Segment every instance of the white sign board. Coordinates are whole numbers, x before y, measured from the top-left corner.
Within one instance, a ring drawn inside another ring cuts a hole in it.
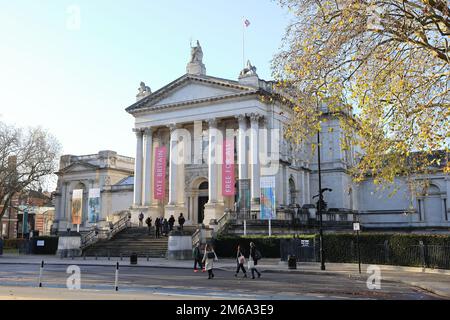
[[[306,247],[309,246],[309,242],[310,244],[309,240],[301,240],[301,245],[302,247]]]
[[[360,231],[360,224],[359,222],[355,222],[354,224],[353,222],[353,230],[356,231]]]
[[[37,240],[36,246],[40,247],[44,247],[45,245],[45,240]]]

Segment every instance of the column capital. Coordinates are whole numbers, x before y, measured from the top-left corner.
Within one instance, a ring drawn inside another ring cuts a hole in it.
[[[132,130],[136,135],[138,137],[142,137],[143,133],[143,130],[139,128],[133,128]]]
[[[253,123],[256,122],[260,121],[258,120],[262,118],[262,116],[260,114],[256,113],[252,113],[248,115],[250,117],[250,121]]]
[[[148,127],[143,130],[145,136],[151,136],[153,133],[154,129],[152,127]]]
[[[244,124],[247,118],[245,114],[238,114],[240,115],[236,115],[235,117],[238,121],[240,125],[241,123]]]
[[[167,127],[168,129],[169,127],[170,133],[173,133],[175,130],[180,128],[181,126],[180,124],[172,123],[170,124],[168,124]]]
[[[213,119],[208,119],[207,122],[209,127],[217,128],[217,126],[218,122],[216,118],[211,118]]]

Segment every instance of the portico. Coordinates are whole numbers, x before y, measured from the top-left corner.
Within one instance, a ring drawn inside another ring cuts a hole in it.
[[[193,56],[187,66],[187,73],[173,82],[153,93],[145,86],[140,88],[136,103],[126,109],[135,119],[136,147],[136,157],[134,186],[135,192],[132,209],[134,221],[141,211],[154,217],[163,216],[168,218],[172,215],[177,218],[182,212],[188,223],[197,224],[201,222],[208,224],[213,220],[218,220],[226,210],[236,209],[237,192],[230,193],[230,186],[236,186],[238,179],[250,179],[251,211],[256,214],[260,211],[260,177],[267,175],[280,176],[281,170],[270,170],[270,166],[278,166],[280,155],[266,138],[280,135],[266,134],[272,130],[278,130],[287,119],[285,115],[290,109],[277,99],[268,99],[270,103],[264,101],[263,96],[274,96],[272,84],[258,78],[255,68],[249,62],[246,68],[240,72],[239,81],[227,80],[206,75],[206,68],[202,61],[203,53],[199,44],[191,50]],[[158,199],[154,197],[155,179],[155,164],[165,160],[164,195]],[[232,170],[234,174],[227,177],[228,189],[224,193],[224,147],[225,139],[234,149],[227,159],[233,163],[226,166],[228,171]],[[165,154],[156,157],[156,150],[165,145]],[[300,181],[300,174],[295,174],[297,185]],[[289,170],[303,171],[293,167]],[[262,164],[262,159],[270,160]],[[234,181],[229,181],[232,175]]]

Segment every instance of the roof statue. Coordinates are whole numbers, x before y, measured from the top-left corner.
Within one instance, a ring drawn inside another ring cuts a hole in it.
[[[197,45],[194,47],[191,46],[191,59],[190,63],[202,63],[203,56],[203,52],[199,42],[197,39]]]
[[[251,64],[250,60],[247,61],[247,66],[241,71],[240,75],[241,77],[246,76],[257,76],[256,69],[257,71],[256,67]]]
[[[203,63],[203,53],[202,48],[198,40],[197,41],[196,46],[192,47],[192,44],[191,47],[191,57],[189,62],[187,65],[186,70],[188,74],[199,75],[206,75],[206,69],[204,64]]]
[[[142,82],[141,81],[140,86],[138,89],[137,100],[139,100],[151,94],[151,90],[149,86],[146,86],[144,82]]]

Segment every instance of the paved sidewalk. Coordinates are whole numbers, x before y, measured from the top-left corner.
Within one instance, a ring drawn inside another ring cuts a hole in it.
[[[446,298],[450,299],[450,270],[443,270],[379,265],[381,271],[382,281],[400,282],[423,289]],[[362,265],[362,273],[359,274],[357,264],[326,263],[326,271],[320,271],[320,263],[297,263],[297,269],[293,270],[288,269],[287,263],[278,261],[280,259],[262,259],[258,266],[258,270],[265,272],[300,273],[307,274],[315,274],[319,275],[330,274],[363,279],[368,279],[367,269],[368,265]],[[0,257],[0,271],[1,269],[1,264],[34,264],[38,267],[42,260],[49,265],[70,265],[109,266],[114,267],[118,261],[121,268],[131,266],[128,258],[110,258],[110,260],[104,257],[96,259],[91,257],[84,259],[80,257],[75,259],[69,258],[62,259],[56,256],[19,255],[5,254]],[[193,268],[193,261],[188,260],[182,261],[172,261],[162,258],[150,258],[148,262],[146,258],[138,258],[138,265],[131,265],[135,267],[174,268]],[[215,265],[216,268],[234,272],[236,267],[236,263],[234,259],[220,259]]]

